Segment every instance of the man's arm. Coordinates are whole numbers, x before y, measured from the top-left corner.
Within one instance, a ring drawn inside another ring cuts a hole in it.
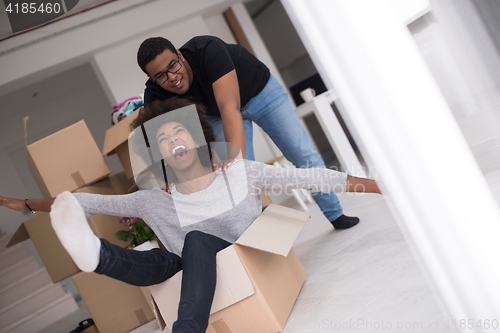
[[[216,101],[221,114],[224,134],[226,141],[236,144],[241,150],[244,159],[246,155],[246,143],[242,117],[240,111],[240,102],[239,87],[236,72],[237,71],[233,70],[216,80],[212,85]],[[230,156],[231,158],[235,158],[237,156]]]
[[[43,199],[31,199],[27,200],[27,203],[32,210],[37,211],[46,212],[50,212],[51,206],[56,198],[51,198],[47,199],[41,198]],[[20,199],[16,199],[0,196],[0,205],[17,211],[29,211],[29,210],[25,203],[25,200]]]

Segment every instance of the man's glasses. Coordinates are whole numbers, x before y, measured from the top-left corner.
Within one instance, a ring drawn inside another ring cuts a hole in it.
[[[176,61],[171,64],[167,71],[159,73],[154,80],[155,83],[159,85],[163,85],[168,79],[168,73],[169,73],[173,74],[177,72],[182,68],[182,64],[180,62],[179,56],[177,53],[178,58]]]

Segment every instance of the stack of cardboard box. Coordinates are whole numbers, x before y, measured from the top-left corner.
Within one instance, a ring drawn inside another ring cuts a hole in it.
[[[20,226],[10,241],[9,246],[31,238],[54,284],[71,276],[97,327],[101,333],[116,332],[126,332],[153,319],[154,315],[148,300],[141,289],[98,274],[80,272],[58,239],[51,225],[49,214],[39,212]],[[44,197],[48,198],[53,197],[64,191],[70,191],[74,193],[91,193],[109,195],[116,195],[129,193],[134,184],[132,177],[124,172],[108,177],[110,172],[97,145],[84,121],[82,120],[34,143],[26,144],[28,165],[31,172]],[[117,231],[128,227],[118,223],[118,216],[96,215],[87,219],[95,235],[121,247],[127,247],[128,243],[119,240],[113,235]],[[128,140],[126,135],[122,141]],[[26,118],[25,120],[25,136],[26,132]]]
[[[269,198],[263,193],[264,204],[267,208],[234,245],[217,254],[217,285],[207,332],[220,333],[252,332],[271,333],[279,332],[283,329],[306,276],[304,269],[292,247],[293,243],[310,216],[306,213],[271,204]],[[71,276],[97,327],[101,333],[116,332],[126,332],[156,317],[161,328],[172,325],[176,318],[180,292],[181,272],[163,283],[147,288],[134,287],[95,273],[78,273],[78,269],[62,246],[50,225],[48,213],[39,213],[32,218],[24,222],[12,239],[13,244],[31,237],[54,282]],[[122,194],[129,192],[134,186],[132,169],[130,163],[127,140],[130,133],[130,124],[137,116],[139,109],[106,132],[102,156],[84,122],[80,122],[39,141],[27,146],[29,167],[44,196],[53,197],[66,190],[77,193]],[[116,217],[97,215],[88,219],[90,225],[96,235],[120,246],[128,246],[114,237],[114,233],[121,227]],[[111,177],[102,157],[117,153],[125,171]]]

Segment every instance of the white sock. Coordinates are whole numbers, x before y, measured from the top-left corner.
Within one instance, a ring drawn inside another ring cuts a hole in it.
[[[85,272],[93,272],[97,267],[99,263],[100,251],[101,242],[94,234],[87,222],[84,211],[80,204],[70,192],[66,191],[57,196],[51,208],[50,214],[52,226],[62,244],[78,267]]]

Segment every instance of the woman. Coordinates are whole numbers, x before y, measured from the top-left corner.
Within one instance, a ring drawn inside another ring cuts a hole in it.
[[[151,170],[160,186],[153,189],[141,190],[131,194],[110,196],[84,193],[72,194],[66,191],[55,198],[45,199],[22,200],[0,197],[0,205],[20,211],[31,209],[50,212],[53,227],[62,243],[77,265],[83,271],[104,274],[133,285],[146,286],[161,283],[183,269],[181,295],[177,320],[173,326],[172,332],[205,332],[216,284],[216,253],[232,244],[260,214],[262,209],[261,190],[303,188],[321,192],[341,191],[380,193],[375,181],[353,177],[328,169],[309,169],[281,168],[241,159],[235,160],[225,173],[211,164],[212,153],[208,148],[214,140],[212,129],[204,118],[205,110],[201,105],[193,106],[189,100],[177,98],[156,102],[144,109],[132,125],[135,129],[129,139],[132,163],[138,185],[144,189],[152,184],[145,175]],[[144,252],[123,249],[95,236],[88,225],[85,216],[91,216],[96,214],[104,214],[142,218],[154,231],[167,250],[155,249]],[[135,158],[135,151],[141,157],[142,167]],[[167,184],[172,182],[173,186],[168,190]]]

